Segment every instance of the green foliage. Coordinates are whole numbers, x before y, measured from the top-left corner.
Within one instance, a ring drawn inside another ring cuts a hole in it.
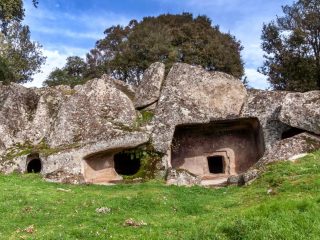
[[[283,6],[284,17],[276,17],[276,20],[264,25],[262,33],[262,47],[266,54],[264,63],[259,71],[268,76],[268,79],[274,89],[278,90],[305,91],[320,89],[320,35],[319,31],[320,17],[320,0],[300,0],[290,5]]]
[[[82,58],[76,56],[72,56],[67,58],[67,62],[65,66],[61,69],[57,68],[52,72],[50,74],[44,83],[44,86],[68,85],[72,87],[85,82],[85,76],[87,67],[86,64]]]
[[[8,84],[10,82],[14,80],[14,78],[13,74],[10,70],[8,66],[8,64],[6,60],[0,57],[0,78],[4,84]]]
[[[137,148],[125,151],[124,152],[125,154],[129,154],[132,160],[135,159],[140,159],[140,167],[139,171],[135,174],[131,176],[124,176],[125,181],[126,180],[131,180],[139,178],[143,179],[144,181],[147,180],[154,179],[156,175],[155,175],[157,170],[156,166],[159,161],[161,161],[162,156],[161,154],[156,152],[151,148],[148,146],[142,146]]]
[[[21,0],[1,0],[0,5],[0,18],[1,28],[4,29],[5,29],[7,24],[11,21],[18,21],[18,22],[23,20],[24,16],[23,1]]]
[[[5,162],[9,162],[16,158],[21,156],[25,156],[32,153],[38,153],[42,155],[40,156],[48,156],[62,151],[79,147],[78,143],[67,145],[60,146],[56,148],[51,148],[46,142],[44,138],[39,144],[35,145],[33,145],[29,143],[23,144],[25,145],[17,144],[6,151],[5,155],[0,158],[0,161]]]
[[[178,15],[167,14],[156,17],[146,17],[140,22],[133,20],[126,27],[116,26],[109,28],[105,31],[106,37],[98,41],[94,50],[88,57],[89,63],[95,63],[98,61],[103,65],[104,71],[109,72],[117,78],[129,81],[139,80],[147,67],[152,63],[158,61],[165,63],[168,70],[176,62],[183,62],[195,65],[200,65],[209,70],[216,70],[226,72],[238,77],[243,76],[243,65],[240,57],[241,45],[232,35],[221,33],[218,26],[212,26],[210,19],[205,16],[199,16],[195,18],[189,13]]]
[[[25,15],[24,14],[23,1],[21,0],[1,0],[0,3],[0,20],[1,28],[4,29],[6,28],[7,24],[13,21],[17,21],[18,22],[22,21]],[[32,0],[34,7],[38,7],[38,0]]]
[[[225,72],[241,78],[243,74],[243,63],[240,56],[242,48],[241,44],[229,33],[221,33],[218,26],[212,26],[211,20],[205,16],[199,16],[195,18],[189,13],[184,13],[175,15],[170,14],[162,15],[155,17],[146,17],[141,21],[131,20],[127,26],[113,26],[105,30],[105,37],[97,42],[95,48],[87,54],[85,74],[81,77],[85,80],[98,77],[105,73],[109,74],[116,78],[132,83],[139,82],[145,70],[153,63],[157,61],[165,63],[167,72],[175,62],[182,62],[201,66],[208,70],[213,70]]]
[[[0,175],[0,185],[1,189],[0,200],[0,239],[137,239],[194,239],[222,239],[272,240],[287,239],[319,239],[320,231],[320,199],[319,195],[320,183],[320,152],[318,151],[295,163],[285,162],[274,164],[268,167],[268,171],[250,186],[242,187],[228,187],[216,189],[210,189],[198,187],[184,187],[168,186],[158,182],[152,182],[130,185],[103,186],[85,185],[78,186],[49,183],[42,180],[36,174],[18,175]],[[124,225],[125,220],[131,218],[138,222],[143,221],[148,225],[137,227],[129,227]],[[111,209],[110,213],[97,213],[96,208],[107,207]],[[277,193],[272,195],[267,193],[270,188]],[[278,185],[273,183],[279,180]]]
[[[147,124],[153,119],[154,115],[155,114],[151,111],[146,110],[142,110],[138,112],[141,114],[138,115],[135,125],[136,125],[135,128],[138,128]]]
[[[32,75],[40,70],[40,66],[44,63],[45,59],[42,55],[41,47],[38,43],[30,41],[30,31],[28,26],[23,26],[18,22],[14,22],[9,24],[6,34],[0,37],[0,56],[6,63],[6,68],[8,77],[4,78],[4,82],[9,82],[24,83],[32,80]]]
[[[7,84],[11,82],[24,83],[32,80],[32,75],[40,71],[40,67],[46,59],[42,56],[41,47],[37,42],[32,42],[30,39],[30,32],[29,27],[20,24],[24,17],[23,1],[19,0],[2,0],[0,3],[0,73],[1,81]],[[34,6],[37,6],[38,2],[39,1],[33,0]]]

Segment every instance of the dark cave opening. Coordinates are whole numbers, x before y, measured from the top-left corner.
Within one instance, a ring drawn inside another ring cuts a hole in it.
[[[115,170],[118,174],[127,176],[131,176],[137,173],[139,170],[141,166],[140,158],[136,157],[135,154],[130,153],[126,152],[121,152],[114,155],[114,166]]]
[[[284,139],[290,138],[302,133],[306,132],[305,131],[301,129],[292,127],[282,133],[281,139],[283,140]]]
[[[224,166],[224,157],[222,156],[212,156],[207,158],[208,162],[209,172],[214,174],[225,173]]]
[[[42,169],[42,164],[40,159],[39,158],[35,158],[35,159],[30,160],[27,165],[27,172],[30,173],[40,173]]]

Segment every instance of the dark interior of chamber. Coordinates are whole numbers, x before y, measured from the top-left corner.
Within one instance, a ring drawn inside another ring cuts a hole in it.
[[[257,118],[245,118],[247,119],[223,120],[213,121],[209,123],[202,124],[184,125],[177,126],[175,130],[171,147],[171,164],[174,169],[185,169],[193,173],[198,172],[207,167],[210,173],[226,173],[223,156],[215,156],[211,154],[226,149],[233,154],[235,169],[236,173],[240,173],[245,171],[253,165],[263,156],[265,149],[263,133],[261,126]],[[204,162],[201,160],[201,166],[196,164],[198,164],[196,159],[204,159],[208,160]]]
[[[223,156],[212,156],[207,158],[208,162],[209,172],[215,174],[224,173],[224,160]]]
[[[297,135],[306,132],[303,130],[298,128],[290,127],[290,128],[282,133],[281,139],[285,139],[293,137]]]
[[[27,172],[30,173],[40,173],[42,169],[42,164],[40,159],[39,158],[35,158],[35,159],[30,160],[27,165]]]
[[[128,152],[121,152],[114,155],[114,166],[115,170],[118,174],[127,176],[131,176],[137,173],[139,170],[141,166],[141,162],[139,156],[138,158],[135,154]]]

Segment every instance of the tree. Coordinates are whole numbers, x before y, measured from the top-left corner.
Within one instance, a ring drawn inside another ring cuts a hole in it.
[[[40,66],[44,63],[45,59],[42,55],[41,49],[41,45],[30,40],[30,31],[28,26],[23,26],[21,23],[24,17],[23,0],[2,0],[0,3],[0,48],[1,80],[5,83],[15,82],[18,83],[24,83],[32,80],[32,75],[40,71]],[[37,0],[33,0],[34,7],[37,7],[38,2]]]
[[[0,57],[6,61],[7,68],[11,73],[9,74],[14,77],[9,79],[4,79],[5,82],[9,82],[24,83],[32,80],[32,74],[39,72],[40,66],[44,63],[45,59],[42,55],[40,48],[42,47],[36,42],[32,42],[30,39],[30,31],[28,26],[24,26],[19,23],[15,21],[9,24],[7,30],[6,35],[2,34],[2,36],[0,39]]]
[[[1,27],[2,31],[5,31],[8,24],[13,21],[20,22],[23,20],[24,16],[23,1],[21,0],[1,0],[0,5],[0,19]],[[38,0],[32,0],[34,7],[38,7]]]
[[[4,84],[8,84],[9,82],[13,81],[14,77],[9,68],[8,69],[8,65],[6,61],[0,57],[0,79],[3,80]]]
[[[195,18],[189,13],[184,13],[180,15],[167,14],[156,17],[146,17],[140,22],[133,20],[125,27],[119,26],[114,26],[105,30],[105,37],[97,42],[95,47],[87,56],[88,70],[88,76],[93,77],[98,77],[104,73],[108,73],[119,79],[129,82],[138,82],[141,78],[144,71],[151,63],[158,61],[165,63],[168,70],[174,62],[182,62],[202,66],[208,70],[213,70],[222,71],[233,75],[239,78],[243,76],[243,63],[240,56],[242,48],[241,44],[230,33],[221,33],[218,26],[212,26],[211,20],[205,16],[199,16]]]
[[[262,48],[266,53],[264,56],[265,60],[264,65],[258,70],[262,73],[268,76],[268,80],[274,89],[280,90],[301,91],[307,91],[316,89],[320,89],[320,0],[300,0],[290,5],[282,6],[284,17],[277,17],[276,20],[264,25],[262,32]]]
[[[61,69],[57,68],[53,71],[50,74],[47,79],[44,83],[44,86],[48,86],[67,85],[72,86],[72,87],[78,84],[84,83],[87,79],[84,77],[86,72],[87,66],[87,65],[83,59],[77,56],[72,56],[67,58],[67,61],[65,66]]]

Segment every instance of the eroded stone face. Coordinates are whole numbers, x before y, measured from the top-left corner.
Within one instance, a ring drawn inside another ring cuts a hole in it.
[[[230,119],[239,117],[240,111],[246,99],[246,90],[240,80],[236,79],[229,75],[218,72],[209,72],[197,67],[191,66],[187,64],[175,64],[170,71],[164,84],[155,114],[155,118],[153,124],[155,127],[152,136],[153,143],[156,150],[165,153],[169,150],[175,127],[182,124],[201,123],[207,123],[215,119]]]
[[[83,173],[83,158],[89,154],[110,149],[129,146],[134,147],[148,141],[149,137],[137,124],[137,113],[130,98],[115,85],[113,85],[113,79],[105,78],[92,80],[83,85],[72,88],[64,86],[38,89],[29,89],[19,85],[1,86],[0,125],[0,170],[6,172],[18,171],[25,172],[27,168],[27,155],[32,152],[39,153],[43,163],[42,174],[46,175],[53,172],[58,172],[61,177],[71,175],[77,176]]]
[[[319,91],[304,93],[293,93],[272,91],[250,90],[248,94],[241,81],[223,73],[206,71],[201,68],[180,63],[173,66],[165,80],[164,77],[164,65],[156,62],[146,71],[142,84],[138,89],[104,75],[99,79],[94,79],[72,89],[66,86],[36,89],[29,89],[16,84],[5,86],[0,83],[0,171],[8,173],[15,171],[26,172],[28,168],[28,156],[37,153],[42,164],[40,173],[51,180],[65,182],[90,182],[115,181],[121,178],[116,171],[114,156],[121,149],[131,149],[146,144],[156,153],[164,157],[154,165],[160,176],[168,176],[169,183],[178,184],[213,184],[223,183],[219,179],[213,183],[207,177],[216,174],[232,176],[230,182],[235,182],[237,178],[234,174],[241,174],[256,162],[263,154],[263,141],[267,151],[262,159],[270,159],[291,157],[290,153],[299,154],[303,151],[311,151],[317,148],[309,138],[305,141],[295,135],[305,131],[319,135],[320,104]],[[154,116],[150,122],[144,122],[143,115],[134,108],[152,109]],[[257,126],[251,119],[257,119],[261,125],[261,130],[257,130]],[[259,173],[254,165],[247,173]],[[182,144],[175,150],[177,138]],[[259,160],[262,165],[270,162]],[[188,126],[196,126],[196,130]]]
[[[320,136],[313,135],[308,133],[302,133],[297,135],[277,142],[272,148],[267,151],[263,157],[259,162],[259,165],[263,165],[267,163],[284,160],[288,160],[292,157],[296,155],[311,152],[316,150],[320,148]]]
[[[280,121],[279,118],[280,111],[285,98],[288,92],[280,91],[275,91],[253,90],[248,90],[248,98],[243,107],[241,113],[241,117],[254,117],[258,118],[263,129],[265,145],[268,150],[276,141],[281,140],[281,136],[284,131],[287,130],[287,125]]]
[[[320,148],[320,136],[313,135],[308,133],[302,133],[295,136],[281,140],[275,143],[264,155],[255,166],[254,166],[245,173],[243,174],[244,180],[246,183],[251,181],[260,175],[263,170],[265,165],[273,162],[289,160],[290,158],[294,158],[299,155],[301,156],[302,154],[309,153],[316,150]]]
[[[135,107],[139,109],[146,107],[154,103],[159,100],[161,88],[165,75],[165,66],[163,63],[157,62],[151,65],[144,73],[143,78],[136,90]]]
[[[283,122],[291,126],[305,130],[316,134],[320,134],[320,91],[310,91],[312,92],[300,93],[290,93],[286,95],[283,102],[281,110],[279,119]]]
[[[34,89],[28,89],[22,86],[17,84],[13,84],[6,86],[0,84],[0,148],[0,152],[5,150],[13,145],[18,143],[22,143],[28,140],[27,132],[32,126],[32,122],[35,114],[37,110],[37,105],[39,100],[39,96]]]
[[[48,140],[49,144],[54,147],[69,144],[76,142],[84,144],[110,138],[110,136],[118,136],[123,133],[122,129],[128,128],[132,128],[137,117],[134,106],[128,96],[116,88],[112,83],[112,79],[94,79],[81,86],[77,86],[74,93],[62,104],[57,114],[57,118],[53,125],[53,129]]]

